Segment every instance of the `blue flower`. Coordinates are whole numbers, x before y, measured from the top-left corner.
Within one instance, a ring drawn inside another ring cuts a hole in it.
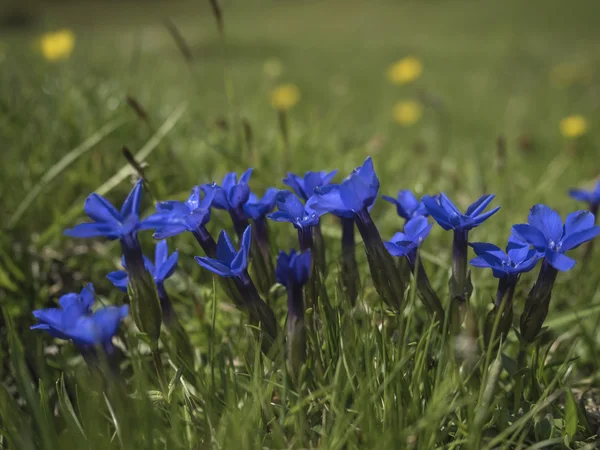
[[[323,212],[318,212],[314,210],[307,205],[305,206],[291,191],[280,191],[277,197],[277,203],[278,210],[267,217],[270,219],[279,222],[289,222],[293,224],[296,229],[301,230],[310,228],[317,225]]]
[[[239,210],[248,201],[250,194],[250,190],[248,183],[253,170],[252,167],[242,174],[238,183],[236,173],[232,172],[225,175],[221,186],[217,186],[213,184],[202,185],[201,189],[206,193],[209,189],[216,189],[214,197],[212,202],[212,206],[218,209],[233,211]]]
[[[475,267],[492,269],[494,277],[501,279],[506,277],[513,276],[533,270],[542,255],[534,249],[531,249],[528,243],[522,240],[519,236],[510,235],[505,252],[495,245],[488,243],[469,243],[477,255],[477,257],[471,260],[470,264]]]
[[[374,169],[371,157],[367,157],[362,166],[358,167],[339,185],[329,185],[316,189],[314,195],[307,201],[307,206],[314,210],[324,213],[329,212],[341,217],[354,217],[363,211],[367,211],[373,206],[378,194],[380,184]]]
[[[594,226],[596,217],[589,211],[577,211],[568,215],[563,226],[561,217],[558,213],[542,203],[532,206],[528,219],[528,224],[513,225],[513,231],[534,247],[538,252],[542,253],[551,266],[560,271],[568,271],[575,265],[576,261],[565,255],[566,251],[573,249],[597,236],[600,232],[600,227]]]
[[[577,200],[586,202],[593,206],[597,207],[600,203],[600,182],[599,180],[595,187],[592,191],[587,191],[579,189],[573,189],[569,190],[569,195],[573,198]]]
[[[248,226],[244,232],[242,238],[240,251],[236,252],[235,248],[231,240],[225,231],[220,232],[217,244],[216,258],[202,257],[195,257],[196,261],[203,267],[212,272],[220,276],[227,277],[235,277],[243,275],[246,271],[248,264],[248,259],[251,242],[251,226]]]
[[[309,171],[302,177],[289,172],[288,172],[287,177],[283,179],[283,183],[290,187],[296,194],[300,198],[306,201],[313,195],[316,188],[328,185],[332,178],[337,174],[337,170],[329,172],[324,171],[316,172]]]
[[[293,248],[288,255],[284,251],[280,251],[277,261],[276,272],[277,281],[288,288],[292,286],[301,286],[307,283],[310,274],[311,264],[311,255],[309,251],[298,253]]]
[[[478,200],[468,207],[465,214],[461,213],[445,194],[441,193],[440,195],[435,197],[427,196],[423,197],[422,201],[429,213],[444,230],[467,231],[472,229],[478,226],[498,211],[501,207],[497,207],[485,213],[482,213],[494,198],[494,195],[483,195]]]
[[[154,263],[144,256],[144,260],[146,269],[152,276],[157,286],[162,286],[165,280],[171,276],[177,267],[178,259],[178,250],[169,256],[168,251],[168,245],[166,240],[162,240],[157,243],[155,251],[155,261]],[[107,278],[112,282],[114,286],[127,293],[128,275],[126,271],[115,271],[108,274]],[[123,267],[125,267],[125,261],[122,261]]]
[[[52,336],[64,340],[71,340],[81,347],[103,345],[107,351],[112,347],[111,342],[112,338],[117,332],[121,320],[128,315],[128,306],[115,307],[111,306],[100,309],[92,314],[91,308],[94,301],[94,292],[92,283],[83,288],[80,294],[71,293],[62,296],[59,300],[59,308],[42,309],[33,311],[34,317],[38,320],[38,324],[31,326],[31,329],[38,329],[46,331]]]
[[[201,201],[200,188],[201,187],[197,186],[192,189],[189,197],[185,202],[177,201],[170,201],[158,202],[156,206],[157,213],[148,217],[145,222],[149,223],[156,228],[154,235],[155,239],[162,239],[180,234],[186,231],[194,232],[208,223],[210,219],[210,208],[216,193],[216,188],[209,186],[203,187],[204,197]]]
[[[279,189],[273,188],[269,188],[260,200],[254,193],[250,192],[248,200],[243,206],[243,210],[246,216],[254,220],[261,220],[274,209]]]
[[[409,255],[416,251],[421,244],[429,234],[433,224],[428,223],[427,217],[419,216],[408,221],[404,227],[404,232],[399,232],[394,235],[391,240],[385,243],[385,246],[392,256],[400,257]]]
[[[94,221],[89,223],[84,223],[77,225],[73,228],[65,230],[64,234],[71,237],[84,238],[103,236],[111,240],[118,239],[133,235],[140,230],[153,228],[153,224],[145,221],[140,221],[139,213],[142,191],[142,180],[139,180],[134,187],[126,199],[119,211],[109,202],[103,197],[97,194],[92,194],[85,200],[84,207],[84,212]]]
[[[404,219],[409,220],[414,217],[421,216],[428,216],[429,214],[424,204],[416,198],[410,190],[400,190],[395,198],[388,196],[382,196],[383,199],[396,205],[398,215]]]

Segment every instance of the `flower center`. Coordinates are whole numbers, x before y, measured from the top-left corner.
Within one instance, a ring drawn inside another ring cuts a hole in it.
[[[561,242],[555,242],[551,240],[548,245],[549,249],[553,251],[559,252],[561,250],[562,244]]]

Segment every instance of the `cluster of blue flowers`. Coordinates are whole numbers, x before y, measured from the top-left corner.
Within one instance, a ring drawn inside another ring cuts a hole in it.
[[[164,284],[177,268],[178,252],[169,255],[166,239],[188,231],[193,235],[206,255],[196,257],[197,264],[223,278],[222,286],[236,306],[249,314],[250,322],[262,329],[263,349],[268,352],[280,334],[278,322],[271,309],[263,299],[276,281],[286,288],[288,295],[287,339],[291,365],[296,371],[304,357],[304,310],[318,301],[326,274],[325,245],[320,229],[321,216],[330,213],[339,218],[342,228],[340,285],[349,302],[353,305],[357,299],[359,276],[355,256],[355,225],[362,237],[374,287],[383,301],[398,313],[403,310],[409,272],[415,277],[418,293],[432,319],[442,321],[447,316],[438,295],[432,288],[418,252],[434,225],[429,216],[442,228],[453,233],[452,269],[448,307],[465,307],[472,292],[468,255],[469,245],[477,256],[469,262],[471,266],[490,269],[499,282],[491,319],[499,317],[500,333],[508,333],[512,320],[512,300],[520,274],[533,270],[542,259],[539,275],[527,298],[521,321],[521,335],[529,343],[538,336],[547,313],[551,292],[558,272],[571,269],[576,261],[564,254],[600,234],[594,215],[600,203],[600,182],[593,192],[571,190],[573,198],[588,202],[590,211],[578,211],[568,215],[564,224],[558,213],[544,205],[532,206],[527,224],[513,225],[505,252],[494,244],[469,241],[469,232],[497,213],[500,207],[487,210],[495,196],[483,195],[463,212],[443,193],[417,199],[411,191],[401,190],[396,197],[382,197],[396,206],[398,214],[405,221],[403,230],[384,243],[370,213],[379,193],[380,184],[370,157],[339,184],[331,184],[337,172],[309,172],[303,177],[290,173],[282,180],[292,191],[270,188],[261,197],[252,192],[249,186],[252,168],[239,177],[234,173],[227,174],[220,185],[213,183],[194,187],[187,201],[167,201],[156,203],[156,213],[142,220],[139,213],[143,185],[140,179],[119,210],[98,194],[89,195],[83,208],[91,221],[65,231],[65,235],[80,238],[103,237],[121,242],[124,270],[108,274],[109,280],[118,288],[129,293],[133,317],[138,328],[156,342],[162,323],[171,327],[177,320]],[[71,340],[83,348],[101,346],[109,352],[120,321],[127,315],[128,307],[108,307],[92,312],[93,292],[90,284],[79,294],[67,294],[59,300],[60,308],[34,311],[39,323],[31,328],[44,329],[55,337]],[[280,252],[274,268],[268,221],[289,222],[297,230],[299,251]],[[216,242],[207,228],[212,208],[229,212],[239,246],[238,250],[228,233],[222,230]],[[157,243],[154,262],[142,255],[137,232],[153,229]]]

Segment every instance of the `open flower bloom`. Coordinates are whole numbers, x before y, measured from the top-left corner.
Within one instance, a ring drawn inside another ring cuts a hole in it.
[[[269,188],[260,200],[254,193],[250,192],[248,200],[243,206],[243,210],[246,216],[256,221],[258,220],[262,220],[274,209],[278,193],[281,192],[276,188]]]
[[[311,262],[311,256],[310,251],[300,253],[292,249],[288,255],[284,251],[280,251],[277,261],[276,274],[277,281],[288,288],[292,286],[301,286],[307,283],[310,274]]]
[[[152,276],[157,286],[161,287],[166,279],[172,275],[177,267],[178,259],[178,250],[169,256],[168,251],[168,245],[166,240],[162,240],[157,243],[155,251],[155,259],[154,264],[151,260],[144,256],[145,267]],[[127,293],[128,275],[126,271],[115,271],[108,274],[107,278],[112,282],[114,286]],[[122,265],[125,267],[125,260]]]
[[[150,221],[140,221],[139,212],[142,190],[142,180],[139,180],[134,187],[126,199],[119,211],[109,202],[103,197],[97,194],[92,194],[85,200],[84,207],[84,211],[93,222],[80,224],[70,229],[65,230],[64,234],[71,237],[84,238],[103,236],[111,240],[127,238],[140,230],[153,228],[154,226]]]
[[[532,245],[535,250],[542,254],[552,267],[560,271],[568,271],[575,265],[576,261],[565,255],[566,251],[573,249],[597,236],[600,232],[600,227],[595,226],[595,216],[589,211],[579,211],[571,213],[567,216],[564,226],[559,214],[547,206],[542,204],[532,206],[528,219],[528,224],[513,225],[513,232]]]
[[[254,169],[250,168],[240,176],[239,182],[235,172],[227,173],[223,179],[221,187],[213,183],[201,186],[201,188],[206,194],[209,189],[215,189],[214,197],[212,202],[212,206],[218,209],[226,210],[231,212],[239,210],[248,200],[250,195],[250,190],[248,183],[253,170]]]
[[[288,172],[287,177],[283,179],[283,183],[290,187],[298,197],[306,201],[314,194],[316,188],[328,185],[332,179],[337,173],[337,169],[330,172],[322,171],[316,172],[310,171],[305,173],[304,177],[301,177],[292,173]]]
[[[248,259],[251,242],[251,226],[248,226],[243,234],[240,251],[236,251],[234,245],[226,232],[222,231],[219,236],[217,244],[216,254],[216,258],[202,257],[195,257],[196,261],[204,268],[220,276],[227,277],[233,277],[240,276],[245,273],[248,265]]]
[[[399,232],[394,235],[390,241],[385,242],[385,246],[391,255],[398,257],[407,256],[416,251],[429,234],[433,224],[428,223],[427,218],[421,216],[412,219],[407,222],[404,227],[404,232]]]
[[[600,205],[600,181],[598,181],[594,189],[590,191],[579,189],[573,189],[569,190],[569,194],[573,199],[585,202],[587,202],[591,207],[596,208]]]
[[[121,320],[128,315],[128,305],[119,307],[109,306],[92,312],[91,308],[94,302],[94,292],[92,283],[83,288],[80,294],[72,293],[64,295],[59,299],[59,308],[42,309],[33,311],[34,317],[38,320],[38,324],[32,326],[31,329],[38,329],[46,331],[52,336],[64,340],[71,340],[77,345],[83,347],[101,345],[109,352],[112,348],[111,339],[117,332]]]
[[[382,196],[383,199],[395,205],[396,205],[398,215],[407,220],[411,219],[418,216],[429,216],[429,213],[423,202],[419,201],[410,190],[400,190],[398,193],[396,198],[389,196]]]
[[[428,196],[423,197],[422,201],[429,213],[444,230],[467,231],[478,226],[498,211],[501,207],[497,207],[485,213],[483,212],[495,197],[494,195],[483,195],[478,200],[468,207],[464,215],[443,192],[439,196],[434,197]]]
[[[304,229],[308,229],[317,225],[323,212],[315,211],[307,205],[305,206],[291,191],[280,191],[277,197],[277,203],[278,210],[268,216],[271,220],[279,222],[289,222],[293,224],[295,228],[300,230]]]
[[[185,202],[177,201],[168,201],[158,202],[156,206],[157,213],[148,217],[145,221],[151,224],[156,228],[154,235],[155,239],[162,239],[180,234],[186,231],[194,232],[208,223],[210,219],[210,208],[215,195],[216,189],[209,186],[203,188],[205,198],[201,199],[200,188],[201,187],[197,186],[192,189],[189,197]]]
[[[363,165],[358,167],[339,185],[329,185],[316,189],[313,196],[307,201],[307,206],[314,210],[324,213],[330,212],[337,216],[350,218],[354,217],[363,211],[367,212],[373,206],[378,194],[380,183],[375,172],[371,157],[367,157]]]
[[[475,267],[484,268],[490,268],[493,272],[494,277],[500,279],[518,275],[533,270],[542,255],[534,249],[530,248],[529,244],[518,237],[518,236],[510,235],[505,252],[495,245],[488,243],[469,243],[478,257],[471,260],[470,264]]]

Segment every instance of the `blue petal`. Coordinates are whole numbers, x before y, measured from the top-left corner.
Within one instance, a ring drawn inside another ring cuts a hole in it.
[[[453,215],[451,214],[455,214],[458,216],[463,216],[462,212],[461,212],[449,198],[446,194],[442,192],[439,196],[439,204],[444,210],[447,214],[449,216]]]
[[[41,323],[43,324],[37,324],[30,327],[31,330],[35,330],[37,329],[45,331],[53,337],[56,338],[64,340],[70,340],[69,336],[65,335],[63,331],[59,329],[53,327],[47,324]]]
[[[242,205],[248,200],[250,192],[250,187],[246,184],[242,184],[240,183],[231,188],[228,193],[227,198],[229,204],[231,208],[238,208]]]
[[[303,218],[305,211],[304,206],[300,200],[294,194],[289,191],[280,191],[277,196],[277,206],[280,211],[287,212],[292,216],[298,218]]]
[[[495,195],[483,195],[476,201],[468,207],[465,214],[469,216],[474,217],[480,214],[491,202],[495,197]]]
[[[201,227],[205,226],[210,220],[211,214],[211,210],[207,208],[197,208],[185,218],[185,222],[189,231],[194,231]]]
[[[155,247],[155,267],[158,268],[165,262],[168,256],[168,244],[166,240],[160,240]]]
[[[578,189],[570,189],[569,192],[569,196],[574,199],[580,201],[591,203],[592,203],[593,199],[592,200],[593,195],[589,192],[584,190]]]
[[[283,178],[283,183],[290,187],[296,194],[299,197],[306,201],[310,197],[306,193],[304,189],[304,179],[292,173],[288,172],[287,177]]]
[[[157,202],[156,207],[158,214],[151,215],[148,219],[154,216],[158,217],[162,216],[166,216],[170,215],[175,217],[187,215],[191,210],[186,203],[178,201],[168,200],[170,201]]]
[[[242,238],[240,250],[230,264],[232,272],[236,274],[240,274],[247,268],[248,264],[248,259],[250,250],[252,231],[251,233],[252,226],[248,226],[244,232]]]
[[[290,270],[289,264],[290,262],[290,257],[284,251],[280,251],[277,259],[276,272],[276,278],[277,282],[285,286],[287,286]],[[295,252],[293,249],[290,254],[292,257]]]
[[[302,253],[299,253],[295,259],[294,270],[294,274],[295,282],[299,285],[304,285],[308,281],[310,273],[311,261],[311,254],[310,249]]]
[[[384,242],[385,247],[392,256],[400,257],[404,257],[405,256],[409,253],[411,249],[405,246],[399,245],[395,243],[391,242]]]
[[[64,312],[58,308],[50,308],[46,309],[33,310],[32,315],[40,322],[44,323],[54,328],[60,328],[62,325],[62,317]]]
[[[402,232],[396,232],[390,240],[390,242],[396,243],[404,241],[408,241],[410,239]]]
[[[556,269],[563,272],[567,271],[571,269],[576,265],[576,261],[569,257],[559,252],[552,252],[548,251],[550,252],[546,252],[546,258],[551,265]]]
[[[188,231],[188,227],[184,225],[175,224],[166,227],[157,229],[153,235],[154,239],[165,239],[169,237],[175,236],[184,232]]]
[[[397,195],[398,213],[401,217],[408,219],[417,211],[420,204],[419,200],[418,200],[410,190],[400,190]],[[403,214],[400,213],[403,212]]]
[[[562,219],[558,213],[547,206],[542,204],[537,204],[532,207],[529,216],[528,221],[530,225],[540,230],[544,235],[548,241],[558,242],[561,238],[563,234],[563,230]]]
[[[562,242],[562,251],[567,251],[573,249],[586,242],[594,238],[600,234],[600,226],[596,226],[571,234],[567,235]]]
[[[515,272],[520,273],[525,273],[530,271],[534,269],[537,263],[542,256],[540,253],[532,249],[528,251],[528,254],[519,265],[515,268]]]
[[[495,260],[491,263],[488,259],[483,257],[483,255],[476,257],[469,261],[469,264],[475,267],[480,268],[496,268],[498,264]]]
[[[248,184],[250,178],[253,171],[253,168],[248,168],[241,176],[239,182],[239,184]]]
[[[472,228],[476,226],[478,226],[486,220],[495,214],[499,211],[501,207],[499,206],[483,214],[478,215],[472,219],[474,224]]]
[[[123,319],[128,315],[128,306],[124,305],[120,307],[109,306],[98,310],[92,317],[96,329],[99,342],[104,343],[109,342],[117,332],[121,321]]]
[[[94,193],[87,197],[84,203],[84,211],[92,220],[98,222],[117,223],[123,220],[120,214],[113,205],[100,195]]]
[[[80,294],[80,299],[85,311],[89,312],[95,300],[95,293],[94,288],[92,283],[88,283],[88,284],[84,286]]]
[[[154,277],[157,284],[163,282],[167,279],[173,274],[177,267],[179,254],[178,251],[176,251],[168,257],[161,265],[156,267],[155,277]]]
[[[127,292],[128,280],[128,275],[126,271],[114,271],[107,274],[107,277],[109,280],[115,287],[124,292]]]
[[[331,213],[341,217],[352,218],[356,215],[351,209],[347,208],[341,198],[339,185],[328,185],[317,189],[314,195],[310,197],[306,204],[307,208],[324,213]]]
[[[339,189],[340,197],[342,202],[346,208],[356,213],[369,207],[372,202],[369,203],[369,185],[360,177],[356,175],[352,175],[349,179],[343,181]]]
[[[58,302],[60,306],[63,310],[73,305],[78,305],[82,304],[80,295],[75,293],[70,293],[63,295],[60,297]]]
[[[237,174],[234,172],[230,172],[225,175],[222,182],[222,187],[225,191],[226,195],[237,183]]]
[[[432,225],[428,223],[428,219],[422,216],[417,216],[406,223],[404,227],[404,232],[408,237],[413,238],[419,238],[423,239],[428,235]],[[425,234],[425,236],[421,235]]]
[[[120,238],[122,233],[119,227],[104,223],[83,223],[64,231],[64,235],[66,236],[78,238],[87,238],[103,236],[112,240]]]
[[[201,200],[201,193],[200,195],[201,190],[199,186],[194,186],[191,190],[190,195],[186,201],[185,200],[185,205],[188,210],[188,211],[192,211],[197,208],[198,208]],[[214,191],[214,189],[207,189],[210,191]]]
[[[548,244],[547,240],[544,234],[537,228],[528,224],[517,224],[512,227],[512,229],[515,232],[531,245],[541,252],[544,252]]]
[[[225,265],[220,262],[208,257],[195,257],[195,259],[199,265],[208,270],[220,276],[227,277],[235,276],[234,275],[229,267]]]
[[[227,233],[223,230],[220,234],[218,240],[216,252],[216,259],[221,262],[229,266],[235,257],[237,253],[233,244],[230,238]]]
[[[445,209],[441,207],[436,198],[429,196],[423,196],[422,201],[426,208],[429,213],[443,229],[447,231],[453,229],[453,225],[449,221],[448,214]]]
[[[595,218],[593,213],[586,211],[581,210],[569,214],[566,219],[564,229],[565,235],[576,233],[592,227],[595,225]]]
[[[277,211],[267,216],[269,219],[278,222],[287,222],[294,223],[295,221],[295,217],[290,214],[290,213],[282,211]]]
[[[141,202],[142,191],[143,185],[143,180],[139,179],[123,204],[120,212],[122,217],[125,218],[132,215],[138,216]]]
[[[218,209],[228,210],[230,206],[227,197],[227,193],[228,191],[221,187],[217,186],[216,187],[212,184],[209,184],[208,187],[204,186],[201,187],[205,194],[207,193],[207,188],[212,189],[214,193],[212,201],[211,206]]]
[[[382,195],[382,199],[397,206],[399,205],[397,199],[390,196],[384,195]]]
[[[514,263],[519,264],[527,258],[530,253],[530,245],[524,241],[518,236],[512,234],[509,238],[508,243],[506,248],[507,254],[510,260]],[[535,250],[534,253],[538,253]]]
[[[206,185],[201,189],[204,193],[204,197],[200,203],[199,202],[198,208],[209,209],[213,203],[215,195],[216,195],[217,189],[216,185],[212,184],[210,185]]]
[[[488,254],[500,261],[506,261],[507,257],[505,253],[497,246],[490,243],[474,242],[469,244],[473,249],[475,253],[479,256],[486,254]]]

